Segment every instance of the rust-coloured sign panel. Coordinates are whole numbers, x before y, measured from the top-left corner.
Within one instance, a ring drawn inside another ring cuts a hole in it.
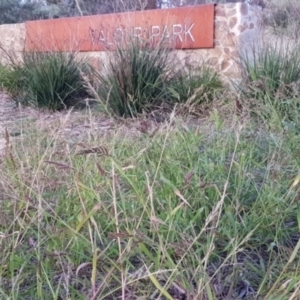
[[[214,24],[214,5],[201,5],[171,9],[151,10],[136,12],[79,17],[34,21],[30,21],[26,22],[26,39],[25,48],[28,52],[32,50],[45,51],[104,51],[110,49],[115,49],[116,44],[122,42],[127,36],[156,43],[162,40],[177,49],[213,48]]]

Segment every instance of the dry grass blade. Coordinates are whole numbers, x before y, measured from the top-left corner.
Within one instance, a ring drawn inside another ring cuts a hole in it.
[[[83,150],[78,152],[78,153],[75,154],[77,155],[81,155],[92,154],[96,154],[102,156],[110,156],[108,152],[107,148],[99,146],[100,147],[95,147],[88,149]]]
[[[121,239],[125,239],[134,237],[134,235],[129,234],[126,232],[118,232],[120,233],[109,232],[108,234],[108,238],[111,239],[116,239],[120,238]]]
[[[10,145],[10,141],[9,134],[7,128],[5,128],[5,136],[6,146],[7,150]]]
[[[15,160],[13,156],[11,149],[12,151],[12,149],[10,141],[10,136],[8,131],[6,127],[5,130],[5,135],[4,133],[5,142],[5,147],[6,151],[5,149],[6,154],[11,162],[14,168],[16,169],[16,165]]]
[[[96,165],[98,170],[102,176],[105,176],[106,175],[106,171],[102,168],[100,164],[97,162]]]
[[[53,161],[50,161],[46,160],[43,162],[50,164],[52,164],[56,166],[60,169],[67,169],[76,170],[76,169],[66,164]]]
[[[188,202],[183,196],[179,190],[177,189],[175,189],[174,192],[184,203],[190,207],[192,206],[188,203]]]
[[[184,177],[184,188],[188,188],[190,185],[192,179],[195,173],[193,172],[195,171],[191,171],[191,172],[186,173]]]
[[[78,277],[80,273],[84,273],[87,272],[83,269],[91,268],[92,264],[91,262],[86,262],[88,263],[82,263],[77,267],[76,272],[76,277]]]
[[[93,292],[93,295],[91,299],[89,300],[96,300],[99,294],[105,285],[108,280],[112,275],[115,270],[115,269],[113,266],[106,275],[104,279],[98,288],[98,289]]]
[[[149,136],[150,138],[151,136],[151,138],[155,136],[155,134],[159,131],[160,127],[158,125]]]

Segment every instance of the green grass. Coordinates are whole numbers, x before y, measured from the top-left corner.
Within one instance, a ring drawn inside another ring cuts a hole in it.
[[[190,107],[199,107],[205,103],[211,104],[217,97],[218,93],[222,91],[224,92],[224,84],[220,78],[219,74],[211,68],[206,66],[204,62],[198,66],[197,65],[189,68],[181,70],[178,77],[174,81],[172,86],[176,102],[180,103],[184,103]]]
[[[300,101],[299,94],[300,90],[299,86],[300,74],[300,58],[297,43],[289,44],[280,39],[269,42],[263,42],[259,43],[241,57],[242,75],[243,79],[242,84],[238,87],[242,93],[242,98],[244,105],[249,107],[252,114],[264,122],[280,125],[283,128],[288,128],[297,131],[299,123],[299,109]]]
[[[90,67],[87,61],[77,58],[76,53],[48,52],[47,53],[33,52],[23,53],[23,65],[12,61],[11,67],[1,67],[0,72],[0,84],[12,95],[16,102],[26,105],[34,106],[40,108],[44,108],[55,111],[82,105],[82,98],[89,96],[82,78],[82,74],[92,73]]]
[[[149,42],[142,43],[131,38],[129,38],[124,45],[118,45],[116,50],[108,54],[108,60],[101,70],[94,73],[98,83],[96,90],[92,88],[93,93],[99,101],[101,109],[112,114],[124,117],[136,117],[144,113],[152,112],[162,106],[162,104],[172,107],[176,103],[184,103],[189,106],[199,106],[204,103],[211,103],[216,98],[215,94],[224,87],[218,74],[211,69],[203,65],[195,66],[187,71],[181,66],[181,62],[175,57],[173,52],[163,44],[163,40],[159,45],[154,45]]]
[[[105,108],[105,110],[117,115],[127,117],[135,117],[139,114],[153,110],[153,107],[157,107],[160,102],[170,100],[171,94],[168,89],[169,85],[176,73],[172,68],[170,62],[170,51],[162,46],[153,47],[147,43],[143,45],[133,39],[128,39],[125,45],[118,45],[116,50],[110,53],[106,66],[94,74],[99,82],[99,86],[97,90],[97,97],[99,98],[101,106]]]
[[[50,125],[32,122],[22,125],[22,136],[12,142],[9,136],[10,127],[5,134],[5,150],[0,160],[0,299],[210,299],[299,299],[300,265],[300,216],[299,195],[300,191],[299,126],[299,51],[279,45],[255,50],[243,59],[244,74],[240,99],[241,110],[236,115],[230,104],[207,111],[206,119],[182,122],[173,112],[165,123],[159,125],[148,119],[125,120],[121,118],[111,119],[118,124],[106,132],[96,121],[97,113],[88,110],[84,118],[76,121],[86,130],[78,135],[67,130],[76,123],[69,112],[64,120]],[[99,75],[100,83],[98,91],[82,73],[85,84],[110,114],[128,117],[135,117],[152,110],[160,100],[165,103],[182,103],[192,110],[205,102],[218,103],[222,87],[218,75],[205,68],[192,70],[185,79],[177,70],[171,78],[161,62],[167,63],[166,49],[146,50],[133,45],[132,49],[118,49],[115,55],[119,55],[115,61],[109,61],[110,72]],[[6,88],[17,93],[21,88],[15,84],[16,73],[10,73]],[[236,93],[227,91],[226,99],[236,99]],[[0,75],[2,79],[8,70],[1,68]]]
[[[5,89],[9,94],[15,97],[20,93],[21,87],[20,76],[20,72],[21,68],[20,68],[15,65],[14,67],[10,66],[4,66],[0,64],[0,87],[1,89]]]
[[[108,53],[107,59],[99,70],[94,70],[85,59],[79,59],[76,53],[50,52],[49,53],[33,52],[23,53],[23,63],[14,62],[11,56],[11,67],[0,66],[0,87],[4,87],[17,103],[48,109],[53,111],[67,109],[71,107],[82,107],[87,99],[98,103],[99,109],[109,114],[124,117],[137,117],[144,113],[150,113],[163,107],[170,111],[178,104],[189,107],[189,111],[199,108],[203,104],[211,104],[223,90],[223,84],[218,74],[212,69],[207,67],[203,64],[196,65],[188,69],[183,68],[171,49],[165,47],[162,40],[158,46],[148,42],[143,43],[129,38],[124,44],[118,45],[116,50]]]
[[[235,299],[251,290],[255,299],[297,299],[291,295],[297,291],[300,264],[298,252],[300,217],[299,202],[299,159],[295,152],[299,139],[297,135],[289,136],[277,131],[268,131],[249,120],[241,126],[235,117],[232,122],[222,122],[222,116],[216,113],[213,120],[206,120],[206,126],[192,127],[181,126],[177,121],[164,125],[154,134],[145,130],[134,138],[128,139],[118,131],[106,138],[101,134],[84,138],[88,146],[83,151],[60,136],[55,129],[28,127],[26,137],[14,143],[1,163],[0,180],[0,221],[0,263],[0,294],[3,299],[107,299],[115,299],[119,296],[132,298],[158,299],[160,294],[169,300],[181,294],[189,299]]]

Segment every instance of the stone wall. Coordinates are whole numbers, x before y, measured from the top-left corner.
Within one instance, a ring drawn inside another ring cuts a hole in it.
[[[240,78],[239,65],[238,59],[240,54],[248,49],[260,36],[260,22],[261,6],[244,3],[215,4],[214,39],[214,48],[208,49],[178,50],[174,50],[178,58],[187,66],[193,65],[194,66],[201,64],[204,62],[212,66],[223,76],[224,80],[228,81],[232,80],[236,81]],[[26,33],[24,24],[16,24],[12,25],[0,25],[0,63],[4,64],[8,64],[7,54],[20,58],[25,46],[25,39]],[[93,65],[100,68],[107,55],[104,51],[98,52],[83,52],[79,55],[90,57],[92,61]]]
[[[185,61],[185,64],[195,65],[201,63],[202,61],[214,67],[223,77],[227,81],[232,80],[236,81],[240,79],[239,59],[241,54],[250,49],[256,41],[260,38],[261,30],[260,22],[261,18],[261,8],[260,6],[243,3],[230,3],[226,4],[220,4],[215,6],[215,22],[214,49],[200,49],[194,50],[178,51],[178,55]]]

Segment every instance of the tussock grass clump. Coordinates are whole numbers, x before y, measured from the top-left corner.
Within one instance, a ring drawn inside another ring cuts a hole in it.
[[[217,90],[221,88],[222,84],[217,74],[207,67],[203,66],[187,69],[183,68],[173,52],[168,48],[164,46],[163,42],[155,46],[151,43],[143,43],[132,38],[127,41],[125,45],[118,45],[116,51],[111,53],[104,71],[95,74],[99,81],[99,86],[97,96],[105,110],[120,116],[131,117],[135,117],[144,112],[148,113],[164,104],[169,105],[188,102],[192,105],[200,105],[207,100],[212,101]]]
[[[234,121],[228,128],[214,124],[193,128],[167,124],[150,136],[145,130],[138,138],[128,139],[117,133],[106,139],[100,134],[87,141],[85,150],[70,147],[55,128],[44,132],[36,128],[27,129],[26,139],[18,140],[14,147],[9,147],[0,169],[0,217],[1,247],[0,260],[1,296],[6,299],[61,299],[114,299],[118,297],[156,299],[163,296],[167,299],[238,299],[243,297],[293,299],[292,294],[298,291],[300,263],[298,251],[299,243],[299,164],[285,135],[274,137],[264,132],[258,133],[251,123],[242,126]],[[300,137],[295,136],[292,142],[296,144]]]
[[[300,58],[298,45],[288,45],[280,41],[268,43],[263,43],[255,47],[249,52],[242,57],[243,79],[243,89],[247,100],[252,106],[254,112],[255,110],[265,118],[270,118],[270,115],[275,111],[279,118],[290,120],[294,119],[299,108],[300,93]]]
[[[185,105],[191,110],[194,108],[200,107],[204,104],[209,104],[216,100],[220,94],[221,91],[224,90],[224,85],[218,73],[211,68],[202,63],[202,65],[193,67],[183,68],[178,75],[178,77],[173,82],[173,89],[175,100],[173,100],[177,102]]]
[[[32,105],[41,108],[46,108],[52,110],[59,110],[75,106],[81,103],[83,98],[88,95],[82,79],[81,72],[85,72],[90,71],[87,61],[77,59],[76,53],[49,52],[49,53],[33,52],[23,53],[23,60],[22,64],[13,63],[11,67],[6,69],[6,72],[0,78],[0,82],[7,88],[8,92],[12,92],[17,101],[25,105]]]
[[[16,65],[13,67],[8,66],[4,66],[0,64],[0,88],[6,90],[9,94],[13,96],[17,95],[20,91],[21,87],[22,88],[20,80],[21,68]]]
[[[110,54],[104,73],[95,73],[99,80],[98,96],[102,104],[110,111],[120,116],[130,117],[134,117],[144,112],[148,112],[162,102],[170,100],[171,94],[168,88],[172,81],[176,73],[170,62],[170,50],[160,45],[155,47],[149,44],[143,44],[138,40],[132,39],[128,39],[125,45],[118,45],[116,50]]]

